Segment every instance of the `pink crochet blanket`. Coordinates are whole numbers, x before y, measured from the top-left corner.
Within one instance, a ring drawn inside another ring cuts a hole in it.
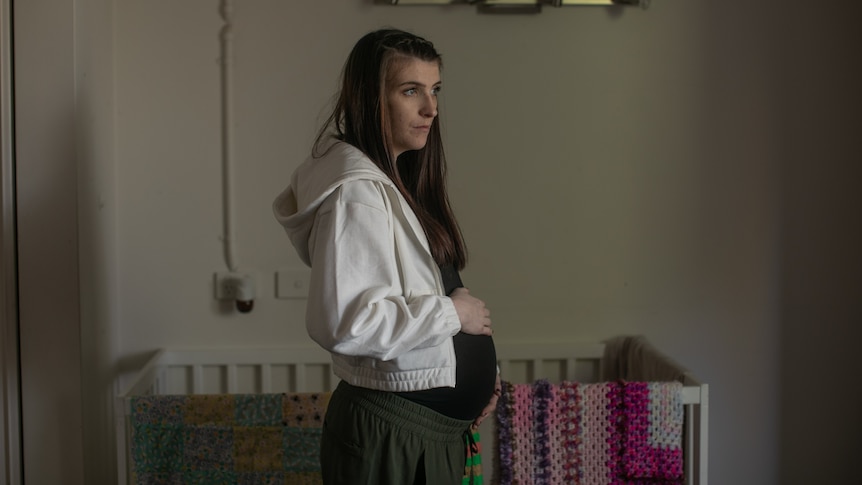
[[[592,384],[565,382],[555,386],[542,379],[530,385],[503,382],[503,391],[497,407],[497,472],[501,485],[552,485],[559,484],[614,485],[683,484],[682,434],[683,412],[681,395],[682,385],[677,382],[611,382]]]

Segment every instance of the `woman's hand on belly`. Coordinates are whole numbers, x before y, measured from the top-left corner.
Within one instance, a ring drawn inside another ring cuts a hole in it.
[[[500,375],[497,373],[494,391],[487,406],[483,409],[480,415],[474,420],[473,427],[477,428],[486,417],[490,415],[491,412],[495,411],[498,400],[501,394],[501,382]]]
[[[461,323],[461,328],[462,332],[473,335],[484,335],[488,336],[492,335],[490,312],[483,301],[472,296],[467,288],[456,288],[450,295]]]

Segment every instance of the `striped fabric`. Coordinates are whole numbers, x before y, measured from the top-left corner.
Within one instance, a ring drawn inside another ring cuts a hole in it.
[[[481,453],[481,445],[479,432],[473,429],[471,438],[472,442],[468,444],[466,464],[465,465],[465,473],[462,480],[462,485],[483,485],[483,475]]]

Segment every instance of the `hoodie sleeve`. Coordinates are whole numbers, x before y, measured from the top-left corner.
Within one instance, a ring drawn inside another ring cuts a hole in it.
[[[329,196],[316,214],[315,227],[310,236],[312,267],[311,283],[306,318],[308,333],[314,340],[329,351],[344,355],[372,357],[385,362],[413,349],[440,345],[460,330],[460,322],[451,299],[437,293],[420,295],[405,295],[398,265],[405,263],[397,261],[390,206],[380,182],[361,180],[345,184]]]

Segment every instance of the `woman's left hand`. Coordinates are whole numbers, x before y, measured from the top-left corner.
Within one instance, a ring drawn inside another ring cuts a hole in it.
[[[494,388],[494,392],[488,404],[482,411],[479,417],[474,420],[473,427],[478,428],[482,421],[493,412],[496,408],[497,402],[501,394],[501,381],[499,373],[496,376],[496,380]]]

